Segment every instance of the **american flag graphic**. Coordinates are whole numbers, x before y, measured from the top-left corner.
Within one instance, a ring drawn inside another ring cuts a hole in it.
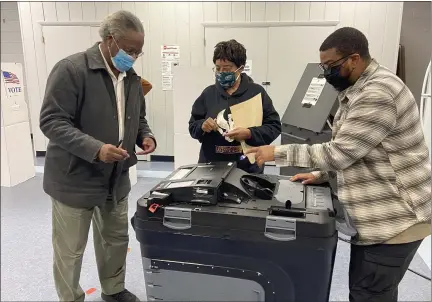
[[[5,71],[2,71],[5,82],[5,83],[14,84],[20,84],[20,82],[17,76],[13,73]]]

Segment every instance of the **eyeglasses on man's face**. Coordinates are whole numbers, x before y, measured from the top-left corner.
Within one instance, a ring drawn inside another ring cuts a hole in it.
[[[340,66],[341,65],[345,63],[353,54],[350,54],[330,63],[320,63],[319,66],[324,72],[328,72],[334,67]]]

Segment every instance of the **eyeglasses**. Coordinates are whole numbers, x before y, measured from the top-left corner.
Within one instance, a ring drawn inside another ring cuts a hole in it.
[[[234,66],[215,66],[212,68],[213,72],[229,72],[234,71],[232,70],[236,67]],[[236,72],[238,70],[237,68]]]
[[[142,52],[127,51],[123,49],[127,54],[135,58],[136,59],[137,59],[143,55],[145,53],[141,51]],[[122,49],[118,46],[116,39],[112,35],[113,40],[115,43],[118,49]]]
[[[127,54],[135,58],[136,59],[137,59],[143,55],[145,53],[143,52],[139,52],[139,53],[131,51],[125,51]]]
[[[351,54],[341,58],[327,66],[321,63],[319,66],[324,72],[328,72],[332,67],[338,66],[344,64],[354,53]],[[340,62],[339,64],[337,63]]]

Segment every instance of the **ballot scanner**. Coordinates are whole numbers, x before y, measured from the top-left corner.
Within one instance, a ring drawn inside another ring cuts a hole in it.
[[[137,201],[137,209],[132,221],[137,239],[140,243],[146,290],[148,301],[289,301],[320,302],[328,301],[337,243],[337,232],[335,226],[335,213],[331,190],[327,185],[312,186],[290,181],[287,176],[264,175],[251,175],[237,168],[235,162],[188,165],[178,168]]]
[[[281,144],[306,144],[310,145],[323,143],[331,141],[332,136],[332,127],[333,119],[339,107],[339,102],[337,101],[338,93],[331,85],[327,83],[323,75],[323,71],[318,63],[309,63],[306,67],[281,120],[282,126]],[[334,203],[336,215],[336,229],[341,233],[349,237],[353,237],[357,235],[357,231],[352,221],[347,212],[338,201]],[[306,173],[315,170],[311,168],[293,167],[280,167],[280,175],[294,175],[300,173]],[[332,190],[333,194],[337,195],[337,179],[336,176],[329,178],[329,184]]]
[[[281,144],[307,144],[311,145],[330,141],[332,133],[331,127],[333,119],[338,109],[338,104],[337,100],[338,92],[329,84],[328,84],[323,76],[323,72],[318,63],[308,63],[304,72],[296,88],[284,114],[281,120],[282,125]],[[287,167],[283,167],[279,170],[281,175],[292,175],[313,171],[309,168]],[[333,190],[336,191],[336,180],[332,179],[330,182]]]

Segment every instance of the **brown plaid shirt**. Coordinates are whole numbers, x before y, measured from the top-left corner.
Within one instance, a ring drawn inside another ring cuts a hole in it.
[[[276,147],[275,156],[277,165],[317,168],[322,172],[314,172],[319,178],[326,179],[330,175],[326,172],[337,172],[339,199],[353,220],[358,232],[356,243],[365,245],[383,243],[401,233],[416,224],[431,221],[431,168],[428,149],[425,140],[415,99],[405,84],[393,73],[373,60],[355,84],[338,95],[340,106],[333,123],[332,140],[326,143],[313,145],[293,144]]]

